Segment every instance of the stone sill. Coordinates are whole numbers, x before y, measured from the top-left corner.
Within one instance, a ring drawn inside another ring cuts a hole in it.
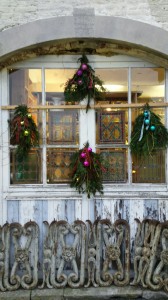
[[[133,287],[129,286],[123,287],[117,287],[113,286],[108,288],[104,287],[93,288],[95,287],[88,288],[74,289],[69,288],[61,289],[37,289],[30,291],[20,289],[20,290],[9,292],[11,291],[5,292],[0,292],[0,300],[96,300],[109,300],[107,299],[115,300],[113,299],[120,300],[131,300],[135,299],[140,300],[164,300],[168,299],[168,293],[162,292],[164,291],[155,292],[147,289],[143,289],[139,287]]]

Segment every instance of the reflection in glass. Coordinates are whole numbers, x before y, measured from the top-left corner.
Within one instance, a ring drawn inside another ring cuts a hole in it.
[[[46,103],[49,105],[63,105],[65,104],[64,97],[64,92],[65,84],[74,74],[76,70],[74,69],[46,69],[45,72],[45,87]]]
[[[126,68],[116,68],[114,69],[97,69],[95,70],[95,74],[100,77],[100,78],[103,82],[103,85],[107,91],[105,95],[104,103],[124,103],[128,101],[128,69]]]
[[[165,70],[162,68],[132,68],[131,76],[132,84],[131,90],[132,92],[132,102],[135,103],[145,103],[143,104],[150,102],[159,102],[164,101],[165,93]]]
[[[11,105],[19,105],[24,104],[28,106],[30,106],[37,105],[41,103],[42,96],[41,95],[42,89],[41,74],[41,70],[39,69],[22,69],[16,70],[18,69],[11,69],[9,73],[9,97],[10,97],[9,101]]]
[[[165,183],[165,151],[163,150],[159,150],[155,155],[140,159],[133,157],[132,168],[132,173],[133,183]]]

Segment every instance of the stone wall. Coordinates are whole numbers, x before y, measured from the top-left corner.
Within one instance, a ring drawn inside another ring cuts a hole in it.
[[[30,1],[22,0],[1,0],[0,11],[0,31],[2,31],[15,26],[23,24],[40,19],[63,16],[69,16],[73,15],[74,8],[94,8],[95,12],[95,15],[108,16],[114,16],[126,18],[140,21],[146,23],[161,27],[168,30],[168,4],[167,0],[110,0],[82,0],[84,1],[78,0],[65,0],[61,1],[55,0],[28,0]]]

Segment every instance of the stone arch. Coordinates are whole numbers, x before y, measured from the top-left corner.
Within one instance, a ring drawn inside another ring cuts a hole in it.
[[[112,55],[118,53],[136,56],[153,62],[161,66],[168,67],[168,35],[167,31],[161,28],[134,20],[124,18],[109,16],[95,16],[92,8],[85,16],[80,9],[73,12],[73,16],[56,17],[48,19],[43,19],[8,29],[0,32],[0,66],[1,68],[17,61],[35,56],[47,54],[53,54],[78,53],[83,52],[92,54]]]

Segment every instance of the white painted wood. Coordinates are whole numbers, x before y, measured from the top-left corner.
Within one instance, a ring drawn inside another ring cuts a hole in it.
[[[86,111],[87,99],[85,100],[83,100],[81,104],[85,107],[79,111],[79,125],[80,123],[79,130],[79,142],[80,148],[83,148],[87,141],[88,143],[89,141],[89,146],[91,147],[94,152],[95,150],[96,130],[95,125],[96,127],[95,120],[95,113],[94,109],[89,109],[87,113]]]
[[[133,249],[134,244],[134,240],[137,228],[137,225],[135,221],[135,218],[139,219],[141,221],[143,220],[144,208],[144,200],[142,199],[130,199],[130,218],[129,222],[130,226],[130,237],[131,249]]]
[[[94,211],[95,209],[95,215],[94,219],[96,220],[97,219],[102,219],[102,206],[103,202],[102,199],[98,198],[95,200],[95,206]]]
[[[158,201],[158,206],[159,220],[162,222],[166,221],[167,219],[168,221],[168,202],[167,198],[166,200],[161,199],[159,200]]]
[[[75,202],[75,220],[81,220],[82,218],[82,198],[78,199],[76,199]]]
[[[1,110],[1,141],[2,145],[1,152],[1,169],[2,173],[1,184],[1,189],[2,193],[0,205],[1,205],[1,216],[0,218],[2,223],[5,223],[7,219],[7,209],[6,200],[3,200],[4,196],[6,193],[9,187],[10,175],[10,171],[9,150],[9,128],[8,123],[9,115],[8,111],[2,112]],[[1,73],[1,94],[2,98],[1,103],[3,106],[5,103],[8,104],[8,83],[7,78],[8,78],[6,69],[3,69]]]
[[[108,219],[112,221],[113,215],[112,217],[111,205],[113,201],[112,199],[112,201],[108,199],[104,199],[103,201],[102,199],[102,219]]]
[[[68,68],[75,68],[75,69],[79,67],[79,63],[76,61],[82,56],[80,55],[44,55],[46,56],[41,56],[30,59],[25,61],[19,62],[16,63],[9,67],[21,68],[25,67],[28,68],[33,65],[34,68],[38,68],[40,64],[41,65],[42,65],[46,68],[64,68],[66,63]],[[88,55],[89,63],[96,68],[105,67],[103,68],[118,67],[127,67],[131,66],[150,67],[155,67],[157,66],[151,63],[147,62],[146,62],[138,58],[124,55],[116,55],[109,57],[102,56],[96,55]]]
[[[88,198],[87,195],[83,194],[82,197],[82,215],[81,220],[85,222],[87,219],[91,219],[90,216],[90,208],[89,210],[90,206],[90,201],[94,201],[93,200]]]
[[[20,201],[19,210],[19,223],[23,224],[22,225],[31,220],[33,221],[34,219],[34,215],[35,201],[33,200],[31,201]]]
[[[54,219],[58,221],[59,220],[65,219],[65,204],[63,199],[61,200],[53,199],[55,200],[48,200],[48,220],[47,220],[50,224]]]
[[[8,201],[7,204],[7,220],[6,220],[8,223],[19,222],[19,209],[20,201],[14,200],[12,201]]]

